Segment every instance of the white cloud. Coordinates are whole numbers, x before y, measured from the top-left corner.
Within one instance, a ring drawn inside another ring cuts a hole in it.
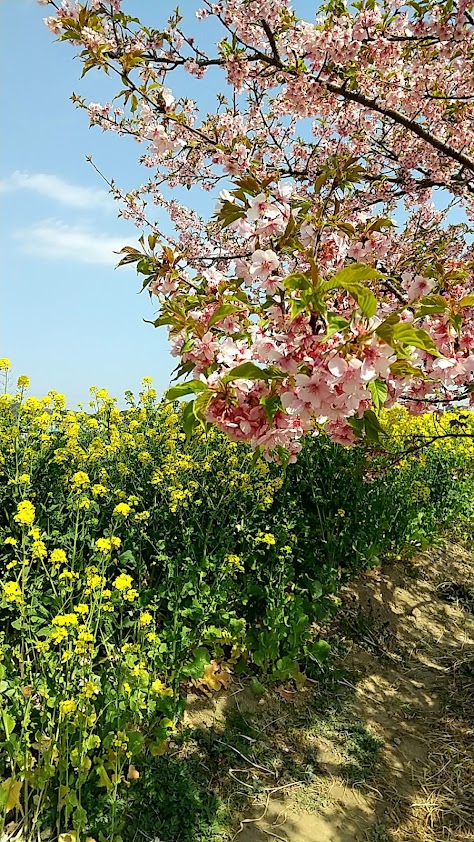
[[[123,240],[113,236],[102,234],[79,225],[69,225],[55,220],[48,220],[35,224],[31,228],[19,230],[15,234],[15,238],[21,241],[24,251],[37,257],[52,260],[60,260],[89,264],[115,266],[120,258],[115,252],[119,251],[123,246]]]
[[[69,183],[58,176],[52,174],[15,171],[8,177],[0,181],[0,192],[15,192],[21,190],[30,190],[64,205],[78,209],[90,210],[92,208],[97,208],[109,210],[113,207],[113,200],[106,190]]]

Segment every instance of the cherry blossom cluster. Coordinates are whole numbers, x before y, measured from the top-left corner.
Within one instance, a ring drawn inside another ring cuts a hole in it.
[[[399,401],[416,413],[463,397],[474,404],[474,74],[474,21],[471,3],[427,0],[423,3],[377,0],[349,8],[342,0],[328,0],[314,22],[299,19],[286,0],[206,0],[192,10],[203,28],[202,44],[188,34],[179,13],[143,26],[133,15],[138,11],[133,0],[92,0],[80,3],[50,1],[56,12],[45,20],[52,32],[76,47],[87,71],[94,67],[116,76],[121,91],[113,104],[88,103],[76,96],[93,124],[139,141],[148,180],[122,199],[122,214],[150,232],[140,238],[140,248],[124,247],[122,263],[134,263],[160,308],[154,325],[168,327],[179,378],[187,378],[169,391],[170,397],[192,396],[186,412],[187,424],[214,423],[234,439],[249,441],[271,458],[295,460],[302,435],[323,428],[341,444],[379,436],[378,410]],[[186,73],[209,90],[211,75],[216,87],[216,108],[208,113],[186,93]],[[203,219],[192,206],[196,188],[215,194],[216,204],[211,219]],[[166,240],[148,216],[155,205],[167,210],[175,233]],[[209,20],[222,26],[222,38],[208,38]],[[190,202],[179,202],[174,190],[188,188]]]

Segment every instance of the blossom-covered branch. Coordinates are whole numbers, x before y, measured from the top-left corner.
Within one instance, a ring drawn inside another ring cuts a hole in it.
[[[378,0],[347,7],[342,0],[328,0],[313,23],[299,19],[286,0],[224,0],[195,9],[203,31],[199,44],[178,12],[146,25],[133,16],[135,3],[115,0],[74,3],[65,0],[46,21],[52,31],[78,48],[85,72],[97,68],[121,80],[114,104],[89,103],[75,95],[76,103],[87,110],[91,124],[135,138],[145,147],[141,161],[150,174],[147,182],[125,196],[117,191],[122,213],[150,232],[140,238],[139,247],[125,246],[121,263],[135,263],[144,285],[160,304],[155,326],[167,326],[182,382],[170,390],[169,397],[192,396],[185,415],[189,432],[196,423],[213,423],[237,440],[248,440],[270,457],[285,461],[295,459],[303,434],[323,428],[337,441],[348,444],[363,435],[374,441],[380,433],[379,409],[401,400],[414,414],[460,397],[474,403],[474,299],[472,231],[474,212],[474,33],[471,2]],[[197,213],[192,204],[199,186],[219,200],[210,220]],[[168,242],[150,219],[150,207],[166,208],[175,230]],[[193,89],[202,90],[202,102],[187,95],[185,73],[193,77]],[[179,202],[173,190],[184,187],[190,190],[188,204]],[[203,105],[214,89],[216,106]],[[222,28],[222,38],[215,39],[216,24]],[[212,73],[213,85],[200,80]]]

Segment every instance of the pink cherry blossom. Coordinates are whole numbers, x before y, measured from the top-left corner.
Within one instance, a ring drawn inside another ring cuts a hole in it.
[[[120,206],[120,215],[145,233],[138,250],[121,253],[125,262],[135,261],[169,330],[172,354],[206,386],[206,418],[236,441],[247,441],[269,458],[295,460],[304,435],[324,430],[337,443],[352,445],[366,410],[399,402],[416,414],[462,396],[474,406],[474,81],[474,25],[467,0],[415,6],[402,0],[375,0],[370,5],[322,6],[314,21],[297,17],[288,0],[225,0],[206,4],[193,15],[184,3],[181,20],[169,19],[158,3],[146,23],[119,17],[120,1],[75,3],[63,0],[45,24],[79,53],[81,61],[121,80],[117,97],[104,104],[76,99],[92,125],[139,142],[144,183],[123,190],[115,179],[110,187]],[[246,364],[245,376],[232,379],[231,370]],[[204,210],[206,196],[216,203],[214,213]],[[216,43],[203,35],[208,22]]]
[[[257,278],[261,281],[266,281],[267,279],[273,272],[278,270],[280,263],[279,259],[275,252],[270,249],[265,250],[257,249],[252,255],[249,269],[249,273],[252,278]]]

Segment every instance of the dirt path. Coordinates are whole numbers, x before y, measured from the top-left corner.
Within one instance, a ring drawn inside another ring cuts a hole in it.
[[[342,675],[331,691],[314,693],[314,684],[297,694],[275,691],[259,700],[247,689],[238,688],[212,701],[191,700],[188,723],[194,727],[204,726],[215,734],[212,752],[217,753],[222,775],[217,784],[232,813],[241,815],[241,823],[234,838],[240,842],[260,842],[278,839],[287,842],[474,842],[474,586],[474,557],[456,545],[425,552],[409,564],[393,564],[362,576],[343,593],[345,606],[335,635],[340,643]]]

